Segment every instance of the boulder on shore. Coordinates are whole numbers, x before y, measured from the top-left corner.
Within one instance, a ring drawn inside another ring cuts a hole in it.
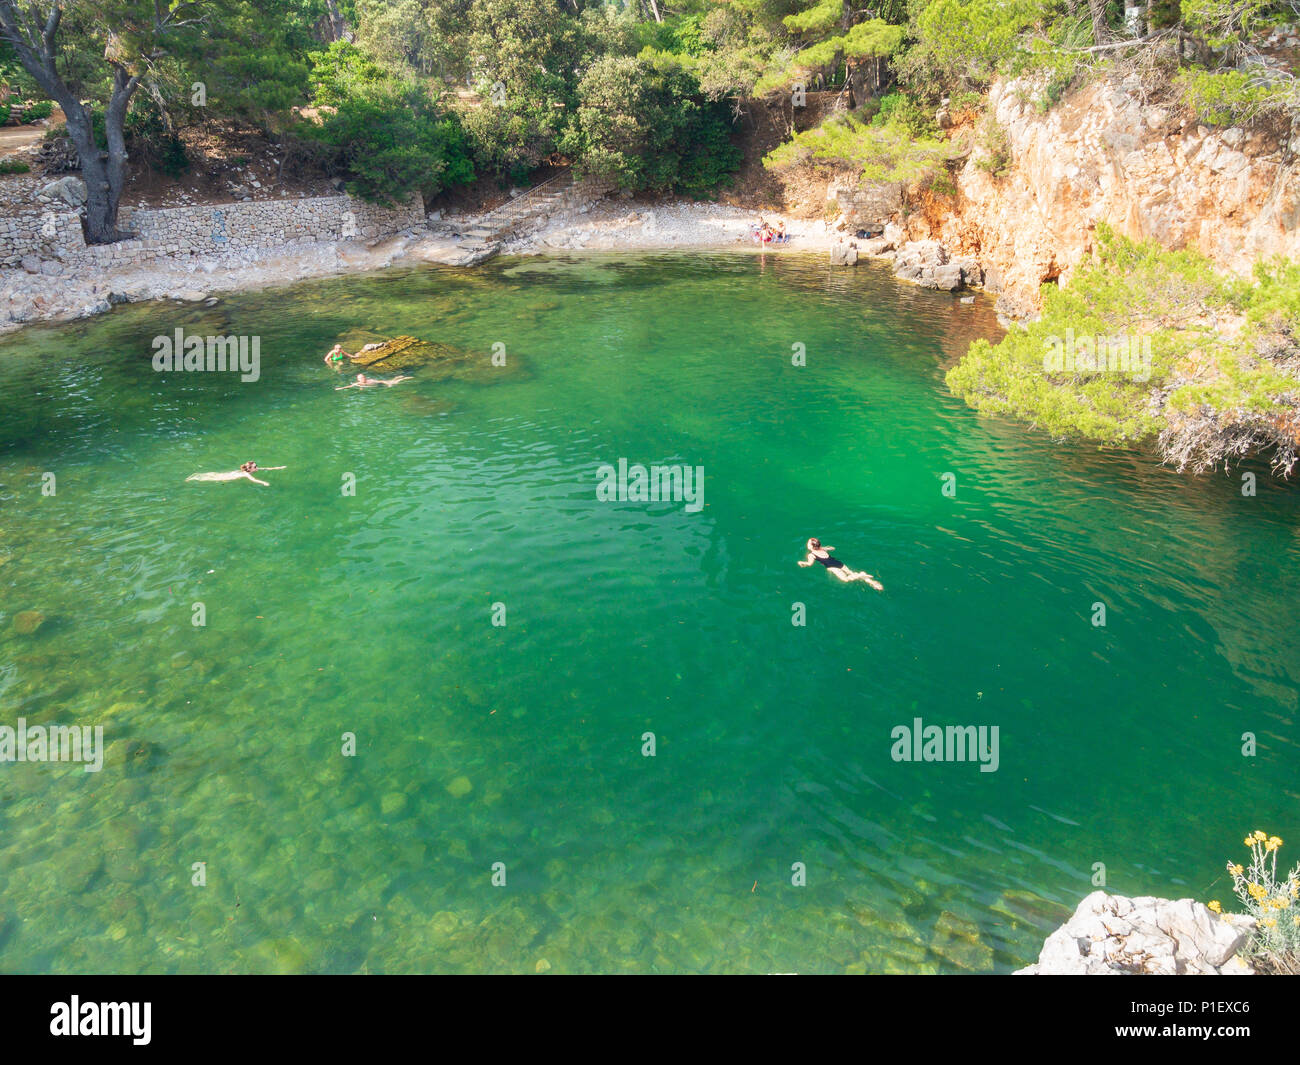
[[[1251,975],[1253,968],[1237,953],[1247,944],[1255,921],[1242,915],[1216,914],[1206,906],[1191,899],[1171,900],[1149,897],[1127,898],[1097,890],[1082,900],[1072,917],[1047,939],[1036,963],[1018,971],[1016,975],[1213,974]]]
[[[87,202],[87,189],[85,183],[79,178],[71,174],[46,184],[39,191],[38,196],[53,199],[60,199],[70,207],[79,207]]]
[[[858,259],[858,249],[854,246],[840,241],[830,248],[830,265],[855,265]]]

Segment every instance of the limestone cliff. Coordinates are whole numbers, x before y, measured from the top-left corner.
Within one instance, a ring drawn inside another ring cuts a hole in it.
[[[1006,135],[1010,164],[996,178],[980,165],[989,151],[976,145],[957,177],[957,194],[943,210],[912,214],[906,222],[909,237],[939,239],[950,252],[977,256],[1014,307],[1032,308],[1043,281],[1067,281],[1072,268],[1091,250],[1098,221],[1134,239],[1153,239],[1169,249],[1193,248],[1229,271],[1246,274],[1254,261],[1276,255],[1300,258],[1300,129],[1286,135],[1238,128],[1210,129],[1169,108],[1143,100],[1141,86],[1133,79],[1121,83],[1101,81],[1090,84],[1043,114],[1024,85],[1015,81],[993,87],[988,110]]]

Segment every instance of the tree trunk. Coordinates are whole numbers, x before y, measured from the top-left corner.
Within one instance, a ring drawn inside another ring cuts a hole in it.
[[[114,67],[112,95],[105,115],[109,149],[106,157],[96,144],[90,110],[77,98],[57,72],[55,42],[63,8],[55,4],[39,36],[24,36],[13,0],[3,0],[0,4],[0,27],[22,66],[33,78],[45,94],[57,103],[66,116],[69,134],[76,147],[87,192],[85,227],[87,240],[92,243],[108,243],[121,238],[116,227],[118,205],[125,178],[126,153],[123,127],[127,105],[138,84],[138,77],[129,77],[121,67]]]
[[[119,236],[116,226],[119,202],[125,183],[128,156],[125,142],[124,123],[129,102],[138,84],[138,78],[129,76],[122,68],[114,68],[113,89],[105,114],[105,124],[108,147],[108,155],[105,169],[109,190],[109,205],[108,214],[102,221],[106,231],[112,231],[115,239]]]
[[[653,15],[654,19],[657,24],[662,24],[662,19],[655,0],[649,0],[649,5]]]
[[[854,109],[864,106],[867,98],[863,86],[863,73],[858,64],[849,61],[846,65],[846,85],[849,95],[849,108]]]
[[[1106,20],[1106,14],[1107,0],[1087,0],[1089,10],[1094,33],[1095,43],[1099,45],[1109,43],[1111,35]]]
[[[338,8],[336,0],[326,0],[327,14],[330,38],[333,42],[346,40],[348,27],[345,19]]]
[[[81,168],[81,175],[87,190],[85,228],[87,240],[92,243],[107,243],[117,239],[115,222],[116,208],[110,197],[110,186],[103,154],[95,141],[90,113],[80,102],[67,101],[61,105],[65,113],[69,135],[75,145]]]

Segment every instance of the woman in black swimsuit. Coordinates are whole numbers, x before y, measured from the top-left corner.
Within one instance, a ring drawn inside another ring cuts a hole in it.
[[[872,576],[864,571],[855,571],[849,568],[841,561],[832,556],[833,547],[823,547],[818,538],[810,538],[807,542],[807,558],[798,562],[800,567],[808,567],[819,561],[832,574],[844,582],[861,581],[870,585],[877,590],[883,590],[883,585]]]

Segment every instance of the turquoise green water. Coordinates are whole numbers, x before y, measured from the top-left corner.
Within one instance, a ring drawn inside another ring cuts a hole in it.
[[[666,256],[496,262],[468,273],[411,269],[229,297],[214,309],[142,304],[73,327],[33,328],[0,343],[0,723],[103,724],[109,751],[101,773],[66,764],[0,764],[0,970],[15,972],[591,972],[1003,972],[1028,963],[1104,862],[1110,891],[1226,898],[1222,869],[1248,829],[1267,828],[1296,850],[1300,494],[1261,475],[1257,497],[1242,497],[1238,477],[1181,478],[1141,455],[1054,444],[1018,426],[980,418],[946,393],[941,375],[973,337],[998,335],[990,305],[900,286],[875,266],[841,273],[799,257]],[[339,392],[320,354],[355,327],[451,343],[481,359],[450,378],[426,369],[395,389]],[[261,380],[152,371],[150,339],[175,331],[261,336]],[[618,461],[703,465],[705,507],[596,500],[597,466]],[[999,726],[1001,765],[892,761],[890,730],[917,717],[929,724]],[[883,595],[794,564],[811,534],[884,581]],[[246,460],[290,467],[258,485],[185,483],[192,472],[231,469]],[[34,609],[46,616],[36,633],[19,633],[13,616]],[[496,343],[507,348],[505,371],[487,361]],[[1256,757],[1240,753],[1245,731],[1259,737]]]

